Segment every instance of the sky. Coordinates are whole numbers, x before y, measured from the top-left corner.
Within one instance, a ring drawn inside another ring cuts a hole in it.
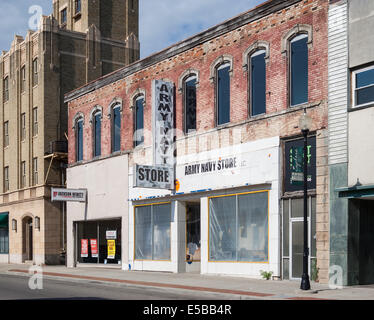
[[[161,50],[171,45],[205,30],[265,2],[264,0],[159,0],[140,0],[140,10],[139,17],[140,21],[139,34],[141,50],[141,59]],[[0,0],[0,50],[9,50],[11,42],[16,34],[26,36],[27,30],[36,28],[37,24],[37,20],[40,14],[49,15],[52,13],[52,0]]]

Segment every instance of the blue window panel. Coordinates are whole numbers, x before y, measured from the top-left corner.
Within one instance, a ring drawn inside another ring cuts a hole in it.
[[[362,89],[358,89],[356,92],[356,105],[361,105],[369,103],[374,101],[374,86],[370,86]]]
[[[229,74],[230,66],[222,68],[217,71],[217,79],[218,77],[217,86],[218,111],[217,113],[218,115],[217,124],[220,125],[230,122],[230,76]]]
[[[120,147],[121,141],[121,119],[120,108],[118,107],[113,109],[113,152],[120,151],[121,145]]]
[[[307,44],[308,38],[307,37],[291,42],[291,105],[296,105],[308,102],[308,49]]]
[[[374,85],[374,69],[369,69],[371,70],[364,71],[356,74],[356,88],[360,88],[365,87],[370,85]]]
[[[101,113],[99,113],[95,115],[95,120],[94,118],[95,124],[94,128],[95,132],[95,136],[94,147],[95,148],[94,152],[94,156],[96,157],[101,155]]]
[[[187,133],[191,130],[196,130],[196,78],[186,81],[185,86],[185,132]]]
[[[76,151],[76,161],[82,161],[83,159],[83,121],[78,121],[77,124],[77,135],[76,144],[77,142]]]
[[[144,130],[144,98],[141,98],[136,100],[136,118],[135,125],[136,123],[135,132],[135,146],[137,146],[143,143],[144,141],[143,128]]]
[[[266,72],[265,53],[259,54],[251,57],[251,115],[254,116],[266,113]]]

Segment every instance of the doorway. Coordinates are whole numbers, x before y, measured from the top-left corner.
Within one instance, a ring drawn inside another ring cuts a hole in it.
[[[30,217],[25,217],[22,221],[22,236],[23,240],[22,245],[23,248],[22,253],[22,262],[31,261],[33,261],[33,219]]]
[[[186,206],[186,272],[193,272],[200,273],[201,257],[201,235],[200,212],[200,202],[196,203],[187,203]]]

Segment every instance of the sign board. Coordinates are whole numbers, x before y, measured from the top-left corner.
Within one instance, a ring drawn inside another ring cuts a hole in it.
[[[154,164],[162,166],[170,166],[174,165],[174,146],[173,142],[174,136],[174,84],[160,80],[153,80],[152,85],[152,93],[153,101],[152,105],[153,115],[153,123],[154,155]]]
[[[304,147],[304,143],[303,139],[299,139],[291,141],[285,143],[285,182],[284,186],[285,192],[299,191],[303,190],[303,184],[304,178],[303,169]],[[309,137],[307,143],[307,189],[316,189],[316,137]]]
[[[82,202],[86,202],[87,194],[87,190],[85,189],[70,189],[56,188],[52,188],[51,193],[51,200],[54,201],[65,201]]]
[[[107,240],[108,250],[108,254],[107,259],[114,259],[115,257],[115,240]]]
[[[81,257],[88,257],[88,239],[81,239]]]
[[[98,256],[98,250],[97,243],[97,239],[90,239],[91,251],[91,255],[93,258],[97,258]]]
[[[134,187],[151,188],[159,189],[163,189],[174,190],[174,168],[167,166],[154,166],[136,165],[134,168]]]
[[[117,231],[115,230],[107,230],[106,233],[106,239],[117,239]]]

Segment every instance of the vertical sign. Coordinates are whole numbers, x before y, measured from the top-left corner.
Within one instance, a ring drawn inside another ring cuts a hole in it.
[[[107,259],[114,259],[115,257],[115,240],[107,240],[108,250],[108,254]]]
[[[90,239],[91,251],[91,255],[93,258],[97,258],[98,256],[97,239]]]
[[[152,84],[153,98],[153,122],[154,156],[154,164],[164,166],[174,166],[174,147],[173,143],[174,133],[174,87],[173,83],[167,82],[160,80],[153,80]]]
[[[88,257],[88,239],[81,239],[81,257]]]

